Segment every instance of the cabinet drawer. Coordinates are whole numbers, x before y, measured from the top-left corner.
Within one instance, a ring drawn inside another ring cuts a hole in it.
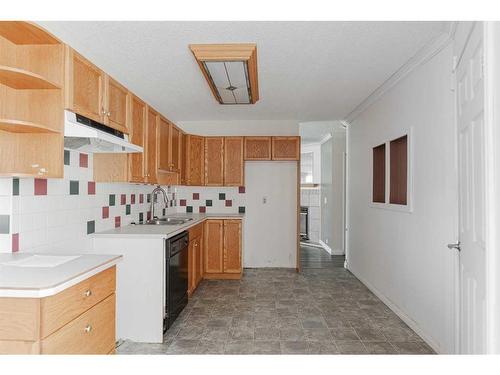
[[[45,339],[41,343],[41,354],[106,354],[113,350],[115,343],[115,294],[112,294],[103,301],[98,304]]]
[[[115,281],[116,267],[112,267],[93,276],[55,295],[41,299],[41,339],[46,337],[110,295],[115,292]]]
[[[202,236],[203,226],[203,224],[199,224],[195,226],[190,228],[189,227],[188,233],[189,231],[189,239],[190,241],[194,239]]]

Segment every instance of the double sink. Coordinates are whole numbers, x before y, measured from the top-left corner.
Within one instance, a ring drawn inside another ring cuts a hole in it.
[[[144,225],[181,225],[193,220],[193,218],[181,217],[164,217],[162,218],[156,218],[149,220],[131,224]]]

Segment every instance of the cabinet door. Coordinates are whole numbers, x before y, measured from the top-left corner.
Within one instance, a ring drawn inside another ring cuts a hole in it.
[[[174,172],[179,173],[181,168],[181,133],[180,129],[175,126],[176,125],[171,124],[170,133],[171,143],[170,166],[170,170]]]
[[[224,142],[224,186],[244,186],[244,170],[243,147],[243,137],[225,137]]]
[[[224,273],[241,273],[241,220],[224,220],[224,258],[223,267]]]
[[[187,135],[187,152],[186,181],[188,185],[197,186],[203,186],[205,181],[205,171],[204,142],[204,138],[200,136]]]
[[[148,108],[147,120],[146,151],[146,156],[147,160],[146,164],[147,168],[146,178],[147,182],[152,183],[157,183],[157,130],[158,114],[152,108]]]
[[[277,137],[272,137],[272,160],[300,160],[300,137],[296,136],[288,137]]]
[[[103,97],[104,87],[104,73],[98,68],[73,50],[68,50],[67,65],[68,77],[66,91],[66,107],[71,110],[93,120],[103,123],[104,121]]]
[[[147,108],[145,103],[135,96],[132,96],[131,101],[131,142],[134,144],[145,148],[144,153],[131,153],[129,157],[130,159],[130,180],[134,182],[144,182],[144,178],[146,173],[145,168],[145,157],[147,153],[145,145],[146,133],[146,120]]]
[[[127,108],[128,104],[127,98],[129,94],[127,89],[112,78],[106,75],[106,83],[105,87],[106,97],[105,95],[106,101],[105,107],[106,113],[105,120],[105,124],[124,133],[128,133],[127,122],[128,112]]]
[[[170,171],[169,153],[170,145],[170,125],[168,121],[164,118],[160,116],[158,127],[158,169],[162,172],[166,172]]]
[[[204,233],[204,254],[205,262],[204,272],[208,274],[211,273],[223,273],[223,220],[208,220],[205,222]]]
[[[195,279],[196,273],[197,262],[196,255],[196,247],[197,239],[192,239],[189,241],[188,250],[188,293],[191,294],[194,290],[196,286],[195,285],[196,277]]]
[[[205,137],[205,161],[206,165],[205,172],[205,186],[222,186],[224,183],[223,153],[224,145],[224,137]]]
[[[188,137],[187,134],[181,132],[180,136],[181,140],[181,152],[180,181],[181,185],[187,185],[187,141]]]
[[[197,246],[195,249],[196,253],[196,260],[195,260],[197,264],[195,270],[195,286],[196,286],[202,281],[203,277],[204,264],[203,253],[204,255],[203,244],[204,242],[203,237],[200,237],[198,241]]]
[[[271,160],[271,137],[245,137],[244,156],[244,160]]]

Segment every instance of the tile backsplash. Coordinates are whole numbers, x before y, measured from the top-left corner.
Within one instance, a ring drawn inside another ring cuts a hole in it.
[[[90,250],[93,245],[89,234],[126,225],[133,221],[147,220],[150,216],[150,202],[153,185],[117,183],[97,183],[93,181],[93,155],[65,150],[64,159],[64,179],[22,178],[0,178],[0,252],[74,252]],[[197,187],[173,186],[165,187],[171,200],[170,207],[165,209],[162,202],[155,205],[155,214],[190,213],[245,213],[245,187]]]

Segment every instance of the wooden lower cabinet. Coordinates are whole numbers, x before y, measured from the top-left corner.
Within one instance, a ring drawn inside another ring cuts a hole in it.
[[[42,298],[0,298],[0,354],[106,354],[114,352],[115,342],[115,309],[116,267],[112,267],[97,274],[55,295]]]
[[[188,260],[188,295],[190,296],[195,290],[203,278],[203,224],[199,224],[194,227],[189,229],[189,237]]]
[[[241,232],[242,225],[241,220],[208,220],[205,222],[204,235],[205,240],[204,245],[205,266],[204,271],[204,278],[213,279],[239,279],[242,273],[241,250],[242,247]]]

